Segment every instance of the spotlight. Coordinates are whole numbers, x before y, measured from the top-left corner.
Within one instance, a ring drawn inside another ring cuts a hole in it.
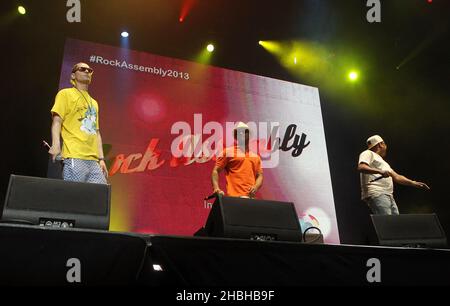
[[[357,80],[359,76],[358,72],[354,71],[351,71],[348,76],[349,80],[353,82]]]
[[[153,270],[156,271],[160,272],[164,271],[161,265],[157,264],[153,264]]]
[[[126,38],[128,38],[129,37],[129,33],[125,31],[124,31],[121,33],[121,37]]]
[[[208,52],[213,52],[215,48],[213,44],[208,44],[207,49]]]
[[[19,14],[24,15],[26,14],[26,10],[25,7],[21,6],[19,6],[18,9]]]

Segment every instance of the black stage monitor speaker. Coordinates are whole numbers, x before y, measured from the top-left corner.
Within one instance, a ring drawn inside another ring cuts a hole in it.
[[[204,231],[206,236],[230,238],[234,238],[272,241],[276,240],[281,241],[292,241],[301,242],[301,238],[302,234],[298,217],[293,203],[282,202],[218,196],[215,201],[207,220]]]
[[[402,215],[371,215],[372,220],[378,240],[378,245],[389,246],[412,247],[435,248],[447,248],[447,241],[445,233],[436,214],[404,214]]]
[[[45,226],[67,228],[83,228],[109,230],[110,217],[110,198],[111,190],[109,185],[87,183],[71,182],[62,180],[22,176],[11,175],[3,209],[2,222],[11,223],[21,223]]]

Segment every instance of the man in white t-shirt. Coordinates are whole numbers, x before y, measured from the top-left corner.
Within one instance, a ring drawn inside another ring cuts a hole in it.
[[[429,190],[430,189],[425,183],[414,181],[396,173],[384,159],[386,155],[387,146],[383,140],[378,134],[367,139],[368,149],[359,155],[358,170],[360,172],[361,192],[361,198],[368,204],[373,214],[390,215],[398,215],[399,211],[393,196],[394,182],[403,185]]]

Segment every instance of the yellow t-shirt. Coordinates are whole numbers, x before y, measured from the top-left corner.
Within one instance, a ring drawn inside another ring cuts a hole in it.
[[[63,140],[62,155],[63,158],[74,158],[88,160],[98,160],[98,138],[97,131],[99,130],[98,115],[98,103],[91,97],[87,91],[79,90],[75,88],[61,89],[56,96],[54,105],[51,111],[52,114],[57,113],[62,119],[61,135]]]

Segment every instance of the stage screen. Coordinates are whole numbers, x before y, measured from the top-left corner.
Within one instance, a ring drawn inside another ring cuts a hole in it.
[[[203,199],[212,193],[211,174],[215,160],[215,153],[224,145],[232,144],[231,130],[235,122],[242,121],[250,125],[252,132],[252,142],[263,159],[264,183],[256,198],[291,202],[295,204],[302,228],[313,226],[321,228],[327,243],[339,243],[339,238],[318,89],[294,83],[131,50],[72,39],[67,39],[60,78],[60,89],[70,87],[70,73],[74,63],[85,62],[94,69],[93,80],[88,92],[99,102],[99,122],[112,189],[111,230],[170,235],[191,235],[203,226],[210,211],[211,202]],[[223,172],[220,177],[221,189],[226,191]]]

